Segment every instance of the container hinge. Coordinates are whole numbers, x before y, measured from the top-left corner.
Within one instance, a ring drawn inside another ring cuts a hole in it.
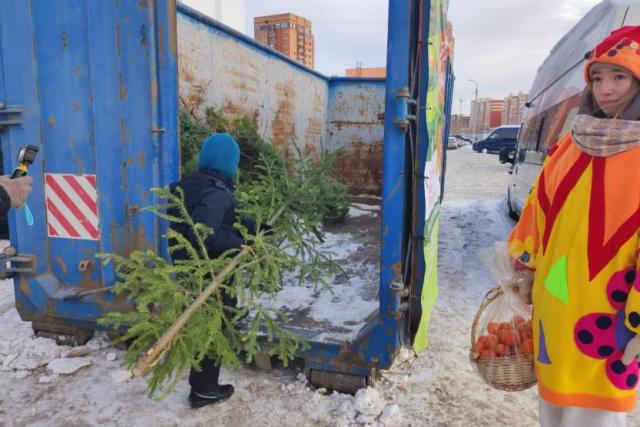
[[[394,281],[389,285],[391,293],[391,314],[394,319],[399,320],[402,316],[404,312],[408,311],[408,304],[406,300],[409,295],[409,289],[400,281]]]
[[[17,254],[14,248],[8,247],[4,251],[0,256],[0,279],[12,278],[21,274],[35,274],[35,255],[25,254]]]
[[[3,102],[0,101],[0,130],[2,130],[6,127],[11,126],[22,125],[22,120],[21,122],[20,116],[22,113],[22,107],[18,106],[8,106]]]
[[[411,122],[416,120],[415,114],[411,114],[409,110],[410,105],[414,111],[417,104],[415,99],[410,98],[410,92],[408,88],[404,87],[395,93],[397,117],[392,121],[406,132]]]

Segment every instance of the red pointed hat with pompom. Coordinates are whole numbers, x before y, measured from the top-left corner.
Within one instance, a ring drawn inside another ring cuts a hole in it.
[[[584,70],[584,76],[585,80],[588,84],[592,83],[588,72],[590,68],[595,62],[617,65],[621,66],[631,72],[636,78],[640,79],[640,26],[624,26],[614,31],[591,51],[584,55],[587,60]]]

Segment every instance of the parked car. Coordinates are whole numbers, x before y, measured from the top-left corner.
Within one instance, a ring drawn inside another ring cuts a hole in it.
[[[448,140],[447,145],[447,149],[457,149],[459,146],[458,140],[454,137],[449,137]]]
[[[508,188],[507,195],[509,214],[515,218],[519,216],[525,201],[548,153],[561,136],[570,130],[580,105],[584,86],[583,68],[585,53],[591,49],[595,41],[601,40],[613,30],[624,25],[640,25],[640,3],[616,4],[612,2],[601,2],[588,12],[555,46],[539,68],[529,93],[527,108],[517,143],[517,149],[512,161],[511,178]]]
[[[474,151],[479,152],[498,153],[505,148],[515,149],[520,125],[507,125],[498,127],[490,133],[488,137],[473,144]]]
[[[467,145],[472,143],[472,140],[462,135],[458,134],[454,135],[451,136],[454,137],[458,139],[459,140],[465,141],[467,144]]]

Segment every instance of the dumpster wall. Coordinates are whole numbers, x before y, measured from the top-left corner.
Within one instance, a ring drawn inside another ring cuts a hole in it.
[[[179,91],[181,103],[202,113],[206,107],[213,107],[230,117],[244,115],[252,117],[261,135],[277,145],[287,144],[294,140],[307,150],[319,148],[325,135],[329,86],[325,77],[293,61],[239,33],[186,7],[178,6]]]
[[[265,46],[242,34],[183,5],[178,5],[177,28],[178,32],[179,84],[180,103],[203,117],[206,107],[212,107],[229,117],[247,115],[252,118],[261,136],[277,145],[285,145],[295,141],[308,152],[317,152],[323,147],[331,151],[342,149],[337,168],[353,192],[380,195],[382,183],[382,156],[385,79],[329,78]]]
[[[384,124],[385,79],[368,79],[332,78],[330,82],[327,123],[327,148],[331,151],[342,150],[337,163],[338,170],[351,185],[351,193],[356,194],[363,193],[379,195],[382,185],[382,179]]]

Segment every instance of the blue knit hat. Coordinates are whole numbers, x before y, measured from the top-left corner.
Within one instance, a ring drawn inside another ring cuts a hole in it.
[[[240,150],[238,145],[234,139],[227,133],[214,133],[204,141],[199,154],[198,163],[198,169],[218,173],[232,181],[237,172],[240,158]]]

